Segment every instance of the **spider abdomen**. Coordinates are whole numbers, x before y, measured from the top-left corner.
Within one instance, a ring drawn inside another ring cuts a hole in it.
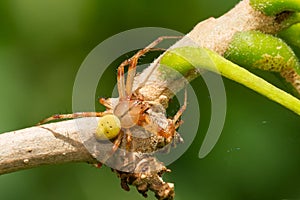
[[[96,139],[99,140],[103,140],[112,139],[116,137],[119,133],[121,129],[121,124],[119,118],[114,115],[110,114],[104,116],[99,119],[97,128],[95,134]]]

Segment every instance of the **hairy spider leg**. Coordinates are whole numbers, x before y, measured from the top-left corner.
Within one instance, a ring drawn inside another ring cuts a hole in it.
[[[136,74],[136,69],[138,61],[139,58],[146,53],[152,50],[161,50],[161,48],[152,49],[164,39],[179,38],[178,36],[161,36],[151,43],[146,47],[137,52],[135,55],[121,63],[119,67],[118,68],[118,79],[117,77],[118,82],[118,86],[119,98],[126,98],[124,97],[130,98],[132,94],[132,90],[134,78]],[[128,70],[128,72],[126,80],[126,84],[125,86],[124,67],[128,65],[129,65]]]
[[[127,151],[131,151],[131,150],[132,144],[131,146],[132,140],[132,134],[130,130],[131,129],[126,129],[126,149]]]
[[[113,143],[112,152],[112,154],[117,150],[122,140],[122,138],[124,134],[122,130],[120,130],[120,132],[117,138]],[[111,156],[110,154],[109,156]]]
[[[186,109],[187,105],[187,90],[185,87],[184,102],[184,103],[181,107],[177,112],[173,118],[172,120],[175,126],[176,124],[183,113]]]
[[[119,95],[119,99],[124,99],[126,95],[125,92],[125,85],[124,68],[127,64],[128,65],[129,60],[125,60],[127,61],[122,62],[120,66],[118,67],[117,78],[118,91]]]
[[[176,133],[176,129],[184,122],[178,119],[180,118],[180,117],[186,109],[187,105],[187,91],[185,88],[185,92],[184,103],[180,109],[177,112],[173,118],[174,119],[167,119],[169,120],[168,125],[166,129],[160,128],[158,132],[160,135],[164,137],[167,141],[167,142],[171,142],[172,139]]]
[[[151,51],[164,51],[167,49],[161,48],[154,48],[157,44],[161,42],[164,38],[162,39],[160,38],[154,41],[146,47],[137,52],[130,60],[127,60],[129,65],[128,70],[128,72],[126,80],[126,93],[129,98],[131,96],[133,92],[132,89],[137,66],[139,58],[147,53]],[[165,38],[170,38],[173,36],[165,36]]]
[[[122,138],[124,134],[122,130],[121,129],[116,139],[114,140],[112,149],[111,150],[101,161],[102,163],[106,163],[107,160],[116,152],[119,147],[122,140]]]
[[[99,101],[99,103],[106,107],[106,109],[112,110],[113,108],[111,104],[112,103],[109,103],[107,99],[103,98],[100,98]]]
[[[54,120],[63,119],[71,119],[85,117],[101,117],[108,114],[109,114],[113,113],[109,111],[105,111],[103,112],[80,112],[68,114],[56,114],[49,117],[39,122],[37,125],[40,125]]]
[[[163,36],[159,37],[154,41],[147,46],[147,47],[142,50],[139,51],[141,51],[145,50],[144,53],[144,54],[151,50],[152,49],[161,42],[166,39],[175,39],[182,38],[182,36]],[[142,83],[143,84],[140,84],[138,88],[140,88],[147,82],[151,75],[156,69],[159,65],[158,64],[159,60],[157,58],[154,64],[154,66],[148,74]],[[160,50],[162,49],[160,48],[156,48]],[[139,58],[141,56],[140,54]]]

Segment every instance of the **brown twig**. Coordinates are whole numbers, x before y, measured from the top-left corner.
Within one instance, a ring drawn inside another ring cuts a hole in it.
[[[76,126],[75,120],[69,120],[67,121],[58,122],[39,126],[35,126],[28,128],[11,132],[0,134],[0,174],[10,173],[19,170],[26,169],[42,165],[47,165],[74,162],[84,162],[95,163],[96,161],[90,154],[83,145],[79,136],[78,129]],[[92,121],[94,119],[91,118],[86,120]],[[84,131],[90,132],[91,128]]]

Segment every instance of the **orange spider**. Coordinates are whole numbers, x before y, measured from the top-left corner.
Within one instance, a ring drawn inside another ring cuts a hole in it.
[[[83,117],[100,117],[95,135],[97,140],[106,140],[108,139],[113,141],[112,154],[118,149],[124,135],[126,136],[126,148],[131,149],[132,135],[129,129],[135,126],[147,127],[149,131],[165,138],[166,144],[170,143],[176,134],[176,129],[180,126],[181,122],[179,119],[186,108],[186,92],[185,97],[184,104],[175,115],[172,119],[167,119],[167,125],[164,129],[152,120],[147,112],[154,104],[158,104],[160,103],[145,100],[141,95],[137,95],[137,91],[132,91],[134,78],[136,74],[136,69],[138,61],[140,57],[154,48],[158,43],[167,38],[177,38],[179,37],[165,36],[160,37],[145,48],[139,51],[129,59],[122,62],[118,68],[117,77],[117,83],[119,96],[117,105],[114,108],[111,102],[103,98],[98,101],[107,108],[105,112],[83,112],[68,114],[57,114],[40,121],[39,125],[57,119],[69,119]],[[129,66],[125,85],[124,67]]]

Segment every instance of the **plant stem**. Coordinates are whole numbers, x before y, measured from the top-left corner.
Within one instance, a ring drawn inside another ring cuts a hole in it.
[[[178,71],[184,75],[195,68],[202,69],[206,69],[220,74],[225,77],[235,81],[259,93],[280,104],[296,113],[300,116],[300,100],[280,89],[274,86],[263,79],[259,77],[245,69],[233,63],[214,52],[210,50],[202,48],[190,47],[180,47],[172,50],[168,52],[162,57],[161,61],[161,65],[169,67]]]

